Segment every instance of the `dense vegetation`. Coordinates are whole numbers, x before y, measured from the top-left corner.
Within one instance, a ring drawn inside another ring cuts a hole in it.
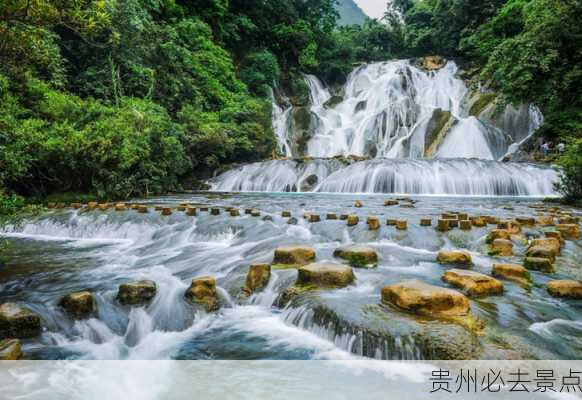
[[[301,72],[315,73],[330,84],[341,83],[356,63],[434,54],[458,58],[481,71],[480,79],[515,102],[526,101],[538,104],[547,118],[541,133],[548,137],[560,136],[572,144],[563,162],[565,166],[580,162],[574,139],[582,136],[581,100],[582,96],[582,31],[576,17],[582,14],[582,1],[573,0],[394,0],[383,22],[368,20],[364,24],[339,27],[334,0],[70,0],[6,0],[0,4],[0,197],[0,207],[14,207],[17,201],[5,192],[39,197],[58,192],[81,192],[116,198],[165,192],[208,175],[224,164],[268,158],[276,149],[271,123],[270,92],[276,82],[298,102],[305,102],[308,93]],[[579,183],[560,187],[571,197],[582,195],[568,188],[580,188],[580,174],[569,177]]]

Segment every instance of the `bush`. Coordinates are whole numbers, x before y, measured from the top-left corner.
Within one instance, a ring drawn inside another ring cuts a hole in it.
[[[582,139],[578,139],[569,145],[566,152],[559,161],[559,164],[561,168],[560,177],[560,181],[555,185],[558,192],[562,194],[567,202],[579,202],[582,197]]]

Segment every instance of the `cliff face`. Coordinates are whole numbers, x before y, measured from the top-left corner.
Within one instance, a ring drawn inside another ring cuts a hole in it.
[[[336,8],[340,15],[339,24],[344,26],[357,24],[360,25],[364,23],[367,17],[366,15],[358,6],[353,0],[337,0]]]

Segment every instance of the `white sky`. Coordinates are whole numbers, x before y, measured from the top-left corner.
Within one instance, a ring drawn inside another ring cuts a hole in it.
[[[386,10],[387,6],[386,5],[388,1],[386,0],[354,0],[363,11],[368,15],[373,18],[381,18]]]

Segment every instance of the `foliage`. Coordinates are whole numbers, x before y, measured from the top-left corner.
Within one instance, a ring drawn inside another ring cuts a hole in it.
[[[563,195],[566,201],[575,202],[579,202],[582,197],[582,139],[577,139],[569,145],[565,155],[561,158],[559,163],[561,168],[561,179],[556,185],[556,189]]]

